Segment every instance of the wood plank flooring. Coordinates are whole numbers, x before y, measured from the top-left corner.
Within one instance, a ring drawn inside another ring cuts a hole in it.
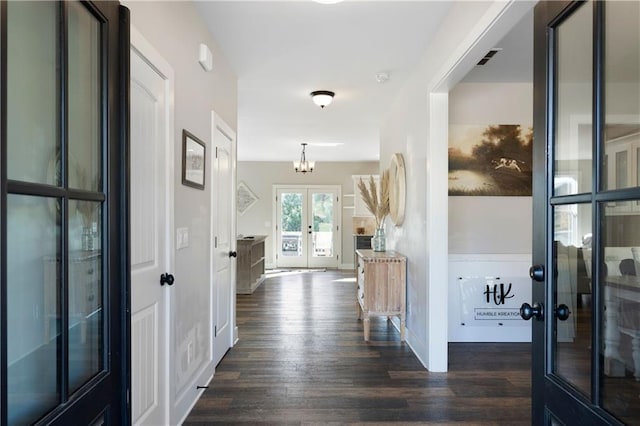
[[[384,318],[372,318],[370,342],[364,342],[362,323],[356,319],[356,285],[353,273],[341,271],[312,272],[293,271],[272,275],[251,295],[237,295],[237,318],[240,340],[226,355],[217,367],[214,379],[186,420],[185,425],[244,424],[280,425],[399,424],[468,424],[505,425],[530,424],[530,344],[450,344],[449,373],[433,373],[425,370],[408,346],[400,342],[398,330]]]

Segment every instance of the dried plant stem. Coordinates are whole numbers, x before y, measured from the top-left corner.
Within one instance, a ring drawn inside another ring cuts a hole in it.
[[[378,189],[373,176],[370,177],[369,182],[369,189],[362,179],[358,182],[358,188],[362,198],[368,210],[374,215],[376,222],[376,227],[379,228],[383,227],[385,217],[389,214],[390,209],[389,204],[389,171],[385,170],[381,175],[380,184],[380,198],[378,198]]]

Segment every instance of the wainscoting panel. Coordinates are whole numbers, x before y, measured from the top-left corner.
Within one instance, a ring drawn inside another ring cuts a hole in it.
[[[158,392],[156,379],[158,375],[157,326],[157,305],[154,304],[136,313],[132,318],[132,367],[132,418],[135,425],[143,421],[145,416],[158,404]]]
[[[524,302],[531,303],[531,280],[527,274],[531,263],[531,254],[491,254],[473,255],[449,254],[449,323],[448,334],[450,342],[531,342],[531,325],[520,318],[519,307]]]

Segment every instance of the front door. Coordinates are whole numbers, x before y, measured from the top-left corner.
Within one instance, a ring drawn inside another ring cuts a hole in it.
[[[640,2],[550,2],[536,5],[534,27],[534,218],[533,265],[530,272],[533,279],[533,306],[524,305],[520,313],[533,321],[532,415],[534,424],[613,424],[637,422],[640,417],[640,201],[640,22]]]
[[[125,424],[129,422],[128,282],[127,143],[127,68],[129,61],[129,13],[116,2],[27,2],[13,1],[0,3],[1,49],[1,203],[0,368],[0,425],[37,424],[84,425]]]
[[[213,337],[212,342],[212,350],[213,364],[217,365],[233,343],[233,309],[235,298],[235,290],[232,284],[235,280],[235,264],[236,252],[235,227],[232,213],[235,209],[234,196],[234,174],[235,166],[233,146],[235,142],[235,133],[217,114],[213,113],[212,137],[215,154],[211,185],[212,189],[212,228],[213,232],[212,251],[212,268],[211,281]]]
[[[340,188],[335,186],[320,186],[316,187],[276,187],[276,262],[278,267],[294,267],[309,268],[328,267],[337,268],[340,255],[340,221],[339,194]]]
[[[172,195],[173,181],[172,164],[174,160],[172,126],[172,69],[157,52],[133,27],[131,33],[131,82],[130,86],[131,116],[131,263],[132,396],[132,420],[134,424],[168,424],[169,418],[170,358],[170,332],[173,328],[169,326],[171,293],[175,290],[171,278],[173,255],[171,234],[173,213]]]

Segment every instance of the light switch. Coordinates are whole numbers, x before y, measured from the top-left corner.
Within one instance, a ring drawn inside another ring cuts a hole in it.
[[[176,249],[179,250],[188,247],[189,243],[189,239],[188,228],[184,227],[182,228],[177,228],[176,231]]]
[[[183,230],[183,248],[189,246],[189,228],[182,228]]]

